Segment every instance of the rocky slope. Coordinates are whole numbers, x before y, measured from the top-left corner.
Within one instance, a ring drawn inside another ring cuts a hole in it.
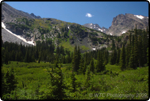
[[[121,37],[117,37],[105,34],[105,30],[107,34],[108,30],[107,29],[96,24],[87,24],[83,26],[75,23],[71,23],[51,18],[40,18],[40,17],[33,14],[29,14],[22,11],[19,11],[15,9],[8,5],[9,4],[4,3],[2,6],[2,14],[1,19],[2,17],[2,22],[5,26],[5,29],[2,29],[2,40],[5,41],[11,42],[15,42],[19,43],[22,42],[31,43],[29,42],[35,43],[38,41],[43,41],[52,40],[56,46],[63,46],[63,47],[73,51],[73,46],[77,45],[80,46],[82,51],[86,51],[90,50],[101,49],[102,47],[106,47],[109,49],[111,49],[113,43],[117,47],[121,48],[122,41],[123,42],[127,40],[126,36]],[[114,18],[112,26],[109,29],[113,35],[120,35],[115,33],[123,30],[119,30],[124,28],[124,26],[121,26],[122,24],[127,26],[128,27],[130,25],[126,24],[126,20],[127,18],[127,22],[134,21],[140,21],[137,23],[144,23],[138,26],[138,27],[142,28],[145,23],[147,22],[147,18],[143,18],[143,22],[136,17],[131,15],[119,15],[118,17]],[[9,33],[7,30],[11,31],[12,33],[17,34],[14,36],[18,36],[22,38],[19,39],[15,39],[18,37],[12,37],[13,34]],[[24,41],[24,42],[20,40],[21,39],[25,40]],[[132,28],[132,24],[130,27]],[[119,19],[123,18],[122,19],[122,20]],[[91,27],[91,28],[88,27],[92,26]]]
[[[100,31],[104,33],[105,33],[109,30],[107,28],[103,27],[101,28],[98,24],[88,23],[86,24],[83,25],[83,26],[93,29]]]
[[[148,27],[149,23],[149,18],[141,15],[125,14],[126,15],[120,14],[114,18],[113,19],[111,27],[109,27],[108,31],[105,33],[112,35],[110,34],[114,35],[119,36],[128,31],[129,30],[134,29],[137,25],[137,29],[146,29]]]
[[[124,14],[119,14],[119,15],[113,18],[112,24],[109,28],[109,29],[102,27],[102,28],[97,24],[87,23],[89,24],[86,24],[82,25],[92,29],[98,30],[105,33],[109,35],[119,36],[123,34],[124,33],[125,33],[129,30],[134,29],[137,25],[137,29],[146,29],[148,27],[149,23],[149,17],[144,16],[140,15],[127,14],[123,15]]]
[[[39,16],[35,16],[33,13],[29,14],[25,12],[18,10],[17,10],[14,8],[5,3],[2,3],[2,15],[1,16],[2,22],[12,22],[16,19],[15,18],[21,17],[32,18],[32,19],[37,18],[42,18]]]
[[[31,41],[33,40],[35,44],[37,40],[38,41],[54,40],[52,41],[56,44],[54,45],[61,45],[65,47],[68,45],[71,46],[68,48],[70,48],[75,45],[79,45],[84,50],[92,50],[97,44],[99,42],[93,39],[98,37],[100,38],[105,37],[106,34],[102,33],[99,31],[93,30],[78,24],[74,23],[65,22],[63,21],[51,18],[40,18],[39,16],[35,16],[33,13],[31,14],[26,13],[22,11],[19,11],[15,9],[8,5],[9,4],[4,3],[3,5],[2,3],[2,14],[1,19],[2,17],[2,22],[6,27],[6,29],[16,34],[16,35],[21,37],[27,41]],[[8,31],[7,31],[3,29],[2,32],[2,40],[10,42],[14,42],[13,40],[15,38],[11,39],[10,39]],[[20,41],[19,39],[15,41],[16,42],[20,43]],[[103,44],[104,40],[100,43]],[[100,45],[99,48],[101,47]]]

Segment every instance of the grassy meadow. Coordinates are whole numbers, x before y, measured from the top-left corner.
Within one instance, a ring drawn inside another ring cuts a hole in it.
[[[75,92],[71,92],[72,87],[71,83],[72,65],[70,64],[62,64],[61,70],[62,70],[64,81],[64,83],[68,88],[64,90],[67,96],[65,99],[71,99],[75,100],[84,99],[148,99],[148,88],[149,90],[148,83],[148,67],[137,68],[136,70],[130,69],[123,71],[121,71],[119,66],[107,64],[106,66],[106,70],[104,72],[93,74],[91,74],[90,85],[90,87],[86,88],[85,85],[86,75],[81,74],[75,75],[76,79],[76,90]],[[8,64],[9,65],[3,64],[1,71],[6,73],[7,70],[10,70],[10,68],[14,68],[15,78],[16,76],[17,82],[18,82],[17,87],[14,92],[8,95],[3,96],[2,99],[8,99],[6,98],[12,99],[16,99],[14,98],[21,99],[45,99],[45,96],[49,96],[48,95],[51,90],[50,79],[51,81],[48,71],[55,65],[48,62],[45,63],[43,62],[38,63],[34,62],[29,63],[12,61]]]

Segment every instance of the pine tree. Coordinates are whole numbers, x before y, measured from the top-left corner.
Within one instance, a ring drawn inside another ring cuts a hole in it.
[[[77,46],[75,46],[74,50],[72,63],[73,67],[72,67],[74,72],[77,72],[79,68],[79,63],[78,65],[79,61],[78,63],[78,57]]]
[[[139,67],[143,67],[144,65],[143,61],[144,59],[142,52],[143,54],[143,52],[142,39],[140,35],[138,38],[138,54],[139,52],[138,57],[138,61],[139,65],[138,63]]]
[[[1,72],[1,76],[2,80],[1,78],[2,82],[1,80],[2,83],[1,88],[1,92],[2,96],[8,92],[6,90],[7,88],[5,80],[5,75],[4,71]]]
[[[79,70],[79,68],[81,57],[80,47],[78,45],[77,54],[77,70]]]
[[[114,49],[111,55],[110,64],[113,65],[117,62],[116,61],[117,57],[116,58],[117,54],[116,49]]]
[[[6,64],[8,64],[8,58],[9,60],[8,53],[9,55],[7,48],[5,49],[4,62]]]
[[[75,74],[72,70],[71,79],[72,81],[71,82],[73,90],[71,91],[75,92],[76,90],[76,80],[78,79],[75,78]]]
[[[120,49],[118,49],[117,52],[116,64],[118,65],[119,64],[120,54]]]
[[[130,60],[129,58],[129,63],[128,67],[131,68],[135,69],[133,68],[135,68],[134,61],[134,55],[132,50],[131,49]]]
[[[90,81],[91,77],[90,79],[91,75],[90,67],[88,67],[86,71],[86,77],[85,84],[84,84],[86,88],[90,86]]]
[[[147,49],[147,64],[149,67],[149,46]]]
[[[104,62],[105,66],[108,62],[109,52],[106,50],[105,49],[104,56],[104,60],[105,58]]]
[[[14,70],[12,67],[9,72],[8,70],[5,77],[6,79],[6,87],[7,85],[6,93],[11,93],[11,91],[15,90],[16,86],[17,87],[16,83],[17,85],[17,81],[15,77]]]
[[[138,51],[137,38],[137,33],[135,33],[134,44],[134,60],[135,68],[139,67],[138,66]],[[137,32],[136,29],[135,32]]]
[[[128,67],[130,55],[131,50],[130,46],[131,48],[130,44],[128,44],[125,49],[125,53],[128,53],[125,55],[126,67]]]
[[[49,93],[49,91],[46,95],[46,98],[49,99],[58,99],[62,100],[62,99],[67,97],[66,93],[65,93],[64,89],[68,89],[67,88],[64,83],[64,80],[62,71],[60,66],[58,66],[58,62],[56,60],[55,62],[55,68],[53,68],[51,72],[47,69],[50,75],[51,79],[51,86],[53,87],[48,88],[52,91]]]
[[[94,73],[95,67],[94,68],[94,63],[93,58],[90,63],[90,67],[89,65],[90,71]]]
[[[120,56],[120,64],[121,70],[124,70],[126,68],[125,65],[125,49],[123,44]]]
[[[100,55],[100,51],[98,51],[97,61],[96,66],[96,72],[100,72],[102,70],[100,69],[101,67]]]
[[[99,51],[97,57],[98,55],[96,66],[96,71],[99,72],[106,70],[105,69],[105,65],[104,64],[102,52]]]
[[[26,50],[26,53],[24,61],[27,62],[31,61],[30,60],[28,50]]]
[[[84,60],[83,57],[81,57],[79,67],[78,73],[83,73],[84,64]]]
[[[86,58],[84,61],[84,62],[83,72],[84,76],[87,68]]]

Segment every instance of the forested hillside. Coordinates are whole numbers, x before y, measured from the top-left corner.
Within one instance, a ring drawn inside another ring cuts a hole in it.
[[[111,94],[115,93],[122,94],[120,93],[128,94],[129,93],[135,96],[128,97],[128,99],[146,99],[148,92],[148,77],[149,55],[149,30],[141,30],[135,29],[120,37],[115,37],[114,40],[121,38],[125,38],[126,41],[122,43],[121,48],[117,47],[115,43],[111,47],[112,52],[108,52],[108,48],[103,48],[98,50],[81,53],[81,47],[76,45],[73,50],[75,51],[70,51],[62,46],[55,46],[52,40],[42,41],[44,42],[37,41],[35,46],[24,46],[20,44],[14,43],[3,42],[1,38],[2,45],[1,43],[2,71],[2,90],[3,88],[2,97],[4,99],[127,99],[126,97],[116,98],[109,96],[95,96],[89,94],[107,93]],[[140,95],[136,95],[140,93],[145,94],[142,96]],[[120,87],[117,89],[112,86]],[[127,75],[131,73],[133,75]],[[126,92],[123,90],[126,89]],[[138,88],[142,85],[142,87]]]

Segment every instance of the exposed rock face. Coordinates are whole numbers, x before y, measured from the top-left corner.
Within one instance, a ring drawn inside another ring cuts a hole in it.
[[[106,32],[108,29],[104,27],[101,28],[98,24],[88,23],[86,24],[83,25],[83,26],[93,29],[106,33]]]
[[[2,6],[2,14],[1,19],[2,17],[2,22],[12,22],[16,19],[14,18],[21,17],[25,17],[34,19],[35,18],[41,18],[38,16],[33,15],[35,14],[29,14],[25,12],[18,10],[17,10],[14,8],[5,3],[3,3]]]
[[[119,14],[119,15],[113,18],[112,25],[108,28],[110,29],[108,29],[104,27],[101,28],[98,24],[88,23],[89,24],[84,24],[83,26],[93,29],[103,32],[109,35],[119,36],[128,31],[129,30],[133,29],[135,28],[135,24],[136,25],[138,29],[144,29],[148,27],[149,23],[149,17],[144,16],[140,15],[127,14],[123,15],[125,14]]]
[[[120,14],[114,18],[113,19],[111,27],[109,27],[108,31],[105,33],[109,34],[111,33],[113,35],[119,36],[124,33],[128,30],[130,30],[135,28],[135,25],[137,25],[137,28],[140,29],[144,29],[148,26],[149,22],[149,20],[148,22],[149,18],[144,16],[138,15],[128,14],[122,15],[124,14]]]
[[[5,41],[10,42],[21,44],[20,43],[23,45],[27,45],[27,46],[31,44],[26,43],[20,39],[6,31],[5,29],[2,29],[2,36],[3,42],[7,42]]]

